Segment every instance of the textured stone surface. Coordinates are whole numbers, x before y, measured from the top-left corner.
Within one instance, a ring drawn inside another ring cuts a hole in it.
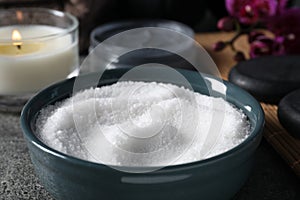
[[[34,199],[40,200],[41,199],[51,199],[50,195],[47,193],[39,183],[34,173],[33,167],[31,163],[27,148],[19,125],[19,118],[17,115],[7,114],[0,113],[0,199],[3,200]]]
[[[0,200],[21,200],[26,199],[51,200],[50,196],[40,184],[36,177],[29,157],[28,152],[19,124],[19,115],[0,113]],[[252,174],[246,184],[236,196],[233,200],[250,200],[254,199],[273,200],[295,200],[300,199],[300,181],[293,173],[285,163],[265,141],[263,141],[257,153],[257,160]]]

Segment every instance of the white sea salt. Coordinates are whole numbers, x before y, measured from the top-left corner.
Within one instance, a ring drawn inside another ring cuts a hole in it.
[[[53,106],[49,106],[41,111],[36,124],[38,136],[47,145],[59,151],[85,160],[117,166],[161,166],[185,163],[202,160],[227,151],[238,145],[247,138],[250,132],[250,124],[245,114],[221,98],[210,97],[172,84],[137,82],[119,82],[112,85],[89,89],[79,92],[72,97]]]

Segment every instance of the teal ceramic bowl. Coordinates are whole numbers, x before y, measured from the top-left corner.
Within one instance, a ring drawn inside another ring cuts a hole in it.
[[[35,170],[37,175],[44,186],[55,199],[62,200],[70,199],[79,200],[99,199],[108,200],[149,200],[170,199],[174,200],[225,199],[230,199],[237,193],[247,179],[254,159],[254,153],[260,143],[264,121],[264,115],[261,106],[253,97],[243,90],[236,86],[225,81],[224,82],[227,88],[227,100],[244,111],[250,121],[252,129],[250,136],[242,143],[236,147],[224,153],[208,159],[196,162],[166,167],[155,172],[135,174],[118,171],[104,165],[81,160],[64,154],[53,149],[47,146],[36,137],[35,132],[35,124],[37,116],[42,108],[68,97],[72,94],[74,78],[53,85],[45,89],[32,98],[26,105],[23,110],[21,117],[21,124]],[[197,72],[179,69],[178,72],[182,74],[190,83],[196,92],[207,94],[208,91],[203,78]],[[129,69],[116,69],[106,71],[99,82],[99,86],[104,85],[111,84],[117,81]],[[97,74],[96,73],[82,76],[82,88],[90,88],[89,80],[94,79]]]

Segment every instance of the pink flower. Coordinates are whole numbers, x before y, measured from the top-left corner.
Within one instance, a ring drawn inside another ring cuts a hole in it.
[[[268,20],[267,25],[267,26],[271,32],[272,31],[277,37],[282,37],[283,39],[283,45],[287,54],[300,54],[300,8],[292,8],[290,9],[282,10],[281,14],[273,17]]]
[[[214,51],[220,51],[229,45],[235,52],[234,60],[238,61],[245,60],[245,56],[241,51],[237,51],[234,46],[235,41],[242,35],[247,35],[250,46],[250,58],[254,58],[262,56],[271,55],[300,54],[300,8],[287,8],[287,2],[290,0],[225,0],[226,6],[230,16],[222,18],[218,22],[218,28],[224,31],[232,31],[234,28],[237,32],[233,38],[227,41],[220,41],[213,46]],[[254,30],[258,27],[259,28],[264,27],[269,29],[273,36],[269,37],[263,32]]]
[[[217,24],[218,29],[219,29],[223,31],[230,32],[228,31],[233,31],[235,27],[235,19],[231,17],[224,17],[220,19]]]
[[[273,39],[268,37],[264,35],[260,35],[262,36],[258,36],[250,45],[250,57],[253,58],[254,58],[267,55],[282,55],[285,53],[282,44],[282,40],[281,38],[277,38]]]
[[[251,43],[257,39],[258,37],[266,35],[262,32],[257,31],[253,31],[249,33],[248,38],[248,42]]]
[[[276,14],[278,7],[278,1],[276,0],[226,0],[226,7],[230,15],[237,18],[242,24],[246,24],[249,25],[254,24],[258,22]]]
[[[278,14],[280,14],[286,7],[289,0],[278,0],[277,13]]]
[[[220,41],[216,43],[213,45],[213,50],[215,51],[219,51],[223,50],[226,46],[226,43],[222,41]]]

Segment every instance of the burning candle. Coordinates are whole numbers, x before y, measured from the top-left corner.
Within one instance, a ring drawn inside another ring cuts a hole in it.
[[[77,29],[78,23],[76,19],[70,15],[62,12],[45,9],[24,9],[19,11],[8,10],[3,12],[11,12],[15,14],[16,24],[3,26],[0,27],[0,95],[20,95],[35,92],[44,87],[56,81],[61,80],[70,76],[76,75],[78,66],[78,48]]]
[[[13,29],[11,38],[12,40],[12,44],[7,44],[1,45],[0,43],[0,55],[11,56],[23,55],[32,53],[37,52],[42,48],[42,43],[34,43],[23,45],[21,41],[22,39],[22,37],[19,31],[18,30],[14,30]],[[0,30],[0,35],[1,33],[1,28]]]

